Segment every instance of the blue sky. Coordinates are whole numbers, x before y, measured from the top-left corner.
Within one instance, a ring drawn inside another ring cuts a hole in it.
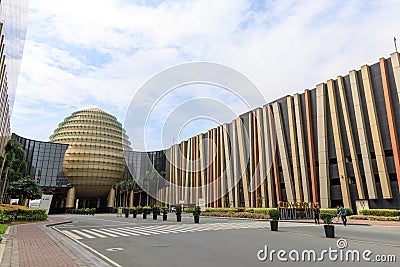
[[[126,110],[135,93],[148,79],[167,68],[179,64],[196,61],[209,61],[229,66],[246,75],[257,86],[264,96],[266,103],[286,95],[314,88],[316,84],[358,68],[364,64],[372,64],[382,57],[387,57],[394,51],[393,36],[400,37],[400,1],[393,0],[371,1],[243,1],[230,0],[222,1],[209,0],[195,1],[157,1],[57,0],[30,0],[28,28],[12,119],[12,131],[26,137],[46,141],[60,122],[74,111],[91,107],[100,108],[116,116],[123,124]],[[228,122],[247,109],[235,97],[215,86],[184,86],[159,102],[152,115],[149,149],[158,149],[163,145],[159,137],[163,123],[175,108],[189,99],[207,97],[231,108],[236,112],[220,117],[216,121],[211,118],[184,123],[175,140],[182,140],[217,124]]]

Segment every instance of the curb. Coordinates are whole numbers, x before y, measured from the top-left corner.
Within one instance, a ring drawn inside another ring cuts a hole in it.
[[[50,227],[63,224],[72,223],[73,223],[72,219],[71,221],[65,221],[57,222],[44,225],[47,227]]]
[[[316,224],[313,222],[315,221],[309,221],[293,220],[281,220],[279,221],[285,222],[302,223]],[[351,225],[366,226],[372,226],[372,224],[363,223],[359,223],[353,222],[348,221],[347,224],[347,225]],[[341,223],[333,222],[333,225],[343,225],[343,223]],[[325,223],[321,223],[322,226]]]

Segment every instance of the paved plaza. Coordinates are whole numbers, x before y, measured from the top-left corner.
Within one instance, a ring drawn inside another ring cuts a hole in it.
[[[95,216],[81,215],[50,215],[50,222],[12,226],[2,242],[3,254],[0,266],[161,266],[289,266],[317,266],[322,262],[328,266],[339,264],[343,266],[377,266],[376,256],[384,256],[384,260],[393,262],[378,263],[382,266],[397,266],[400,259],[400,225],[396,223],[387,223],[383,225],[376,223],[351,221],[347,227],[340,224],[335,225],[336,238],[330,239],[324,237],[323,225],[315,225],[309,221],[279,221],[279,232],[270,231],[269,222],[264,220],[230,219],[201,217],[201,224],[194,224],[192,215],[184,215],[181,223],[176,222],[175,214],[170,214],[167,221],[163,221],[160,215],[157,221],[151,218],[143,219],[139,214],[137,218],[118,217],[114,214],[96,214]],[[337,250],[336,254],[329,258],[329,250]],[[372,251],[365,260],[362,254],[366,251]],[[360,254],[360,259],[352,258],[355,251]],[[300,260],[294,262],[297,252]],[[315,252],[315,261],[312,255],[310,251]],[[349,256],[350,261],[346,261],[346,256]],[[281,254],[278,258],[279,249]]]

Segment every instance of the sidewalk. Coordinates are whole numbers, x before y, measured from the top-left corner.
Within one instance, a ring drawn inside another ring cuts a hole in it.
[[[46,228],[46,224],[60,222],[62,221],[50,220],[44,223],[33,223],[13,226],[9,227],[8,233],[4,234],[1,243],[4,250],[3,254],[0,247],[0,267],[19,267],[58,266],[62,267],[69,266],[109,266],[101,260],[96,259],[87,252],[79,248],[70,241],[57,238],[50,228]]]
[[[348,219],[347,224],[348,225],[356,225],[375,226],[400,226],[400,222],[390,221],[384,221],[364,220],[358,220]],[[286,222],[305,223],[315,223],[313,219],[300,219],[298,220],[294,219],[292,220],[282,220],[280,221]],[[341,225],[343,224],[341,220],[340,219],[337,223],[334,219],[333,224],[336,225]],[[320,220],[320,224],[324,224],[322,220]]]

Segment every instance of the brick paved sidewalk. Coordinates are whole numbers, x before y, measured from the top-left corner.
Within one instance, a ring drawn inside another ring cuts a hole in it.
[[[6,240],[6,244],[3,256],[1,260],[0,267],[30,267],[49,266],[53,267],[80,266],[106,266],[108,265],[98,259],[94,259],[93,256],[85,255],[80,251],[62,240],[55,239],[55,237],[49,232],[53,230],[46,228],[45,223],[35,223],[11,226],[8,234],[2,235]]]

